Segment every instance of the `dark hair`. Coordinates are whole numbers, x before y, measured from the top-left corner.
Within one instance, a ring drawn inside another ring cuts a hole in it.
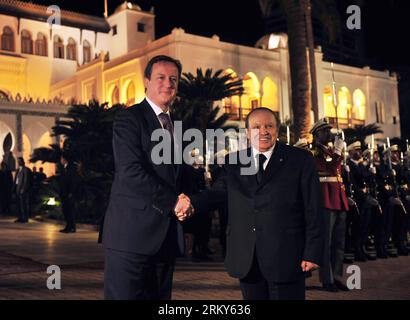
[[[22,163],[25,164],[24,158],[22,157],[18,157],[18,163]]]
[[[246,116],[245,123],[245,127],[248,128],[249,128],[249,119],[252,114],[258,111],[266,111],[272,114],[274,117],[276,121],[276,124],[278,131],[281,124],[280,125],[280,120],[277,113],[276,113],[270,109],[265,107],[259,107],[254,109]]]
[[[144,71],[144,78],[150,79],[151,77],[153,65],[160,62],[171,63],[175,65],[177,67],[178,71],[178,75],[179,79],[181,77],[182,69],[182,65],[179,60],[173,58],[165,55],[158,55],[150,59]]]

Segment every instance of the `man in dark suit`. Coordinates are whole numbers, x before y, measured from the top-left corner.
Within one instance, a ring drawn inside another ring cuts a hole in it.
[[[305,273],[318,267],[321,261],[323,238],[322,222],[323,216],[320,204],[320,186],[313,159],[309,152],[298,148],[291,147],[277,141],[279,122],[274,113],[268,108],[256,108],[248,115],[246,122],[251,148],[240,151],[237,155],[239,159],[245,159],[248,153],[256,166],[257,174],[245,175],[242,168],[249,167],[249,163],[230,164],[228,154],[222,173],[214,184],[211,189],[191,197],[193,207],[213,207],[227,200],[228,208],[227,247],[225,265],[229,274],[233,277],[238,278],[244,299],[264,299],[285,300],[305,298]]]
[[[27,223],[29,218],[30,208],[30,193],[32,185],[32,173],[30,169],[25,166],[25,162],[23,158],[19,156],[18,161],[18,168],[16,172],[15,183],[15,189],[17,200],[19,218],[14,222],[21,223]]]
[[[184,239],[181,225],[178,220],[182,220],[191,214],[189,201],[182,199],[178,204],[182,166],[171,163],[156,164],[152,156],[153,149],[158,143],[152,140],[152,132],[164,132],[172,150],[178,147],[174,142],[173,124],[170,117],[169,108],[175,97],[182,67],[179,61],[167,56],[156,56],[149,61],[144,72],[144,82],[146,90],[146,98],[141,103],[121,111],[114,121],[113,136],[113,145],[115,161],[115,175],[108,208],[104,220],[103,242],[105,249],[105,299],[171,299],[172,279],[176,256],[182,254],[184,249]]]
[[[59,178],[60,191],[60,195],[62,207],[62,211],[66,222],[66,227],[59,232],[66,233],[75,233],[76,231],[75,210],[74,205],[75,197],[78,187],[77,180],[77,169],[75,164],[71,161],[67,160],[67,156],[61,156],[60,162],[62,166]]]

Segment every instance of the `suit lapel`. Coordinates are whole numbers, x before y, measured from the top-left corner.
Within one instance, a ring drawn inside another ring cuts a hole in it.
[[[249,148],[239,152],[241,153],[245,153],[244,157],[243,157],[237,160],[240,161],[241,159],[245,159],[249,156],[251,160],[251,164],[242,164],[238,167],[239,173],[240,178],[241,176],[241,181],[243,181],[243,184],[247,190],[251,191],[253,193],[256,189],[257,188],[256,173],[255,174],[251,174],[245,175],[241,174],[241,169],[245,169],[250,170],[248,169],[251,165],[251,167],[255,167],[256,166],[252,153],[252,148]]]
[[[258,185],[258,190],[266,184],[274,177],[277,172],[283,165],[286,161],[286,155],[284,152],[284,148],[282,144],[278,141],[277,140],[274,150],[265,170],[263,177],[263,179],[260,185]]]
[[[154,111],[147,101],[144,99],[141,103],[141,107],[149,129],[151,135],[153,131],[157,129],[161,129],[162,127]]]

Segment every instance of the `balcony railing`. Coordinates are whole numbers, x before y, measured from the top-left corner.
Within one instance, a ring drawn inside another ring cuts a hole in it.
[[[229,119],[232,120],[237,121],[244,120],[249,112],[255,108],[249,107],[242,107],[242,119],[240,119],[240,108],[236,106],[232,105],[225,105],[224,108],[225,113],[229,115]]]
[[[339,116],[338,120],[339,124],[339,128],[343,129],[348,128],[354,128],[358,126],[362,126],[365,125],[365,121],[363,120],[355,119],[349,118],[351,119],[345,118],[340,118]],[[330,124],[334,125],[335,128],[336,126],[336,118],[334,117],[328,117],[329,121]]]

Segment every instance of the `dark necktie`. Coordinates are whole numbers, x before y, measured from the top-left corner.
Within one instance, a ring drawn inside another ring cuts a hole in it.
[[[257,181],[258,184],[261,184],[262,180],[263,180],[264,170],[263,166],[266,160],[267,160],[266,156],[260,153],[260,154],[257,155],[258,160],[258,164]]]
[[[171,161],[174,165],[174,170],[176,170],[175,159],[175,155],[174,157],[175,151],[176,148],[178,152],[178,150],[177,147],[176,147],[174,139],[174,134],[173,136],[174,130],[173,125],[170,117],[168,114],[163,112],[158,115],[158,119],[159,119],[164,129],[168,131],[170,135],[171,141]]]
[[[160,113],[158,116],[159,119],[164,129],[168,131],[170,133],[171,141],[173,140],[173,126],[170,117],[167,113]]]

